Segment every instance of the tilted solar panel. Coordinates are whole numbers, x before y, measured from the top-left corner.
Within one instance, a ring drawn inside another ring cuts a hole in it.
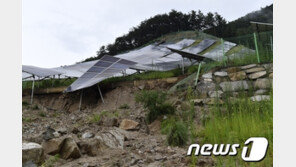
[[[200,43],[196,45],[182,50],[182,51],[194,54],[197,54],[203,51],[212,45],[216,42],[216,40],[210,39],[204,39],[204,40],[200,42]]]
[[[53,69],[42,68],[33,66],[23,65],[22,66],[22,72],[25,72],[32,75],[40,77],[46,77],[56,75],[62,74],[62,72],[57,71]]]
[[[66,92],[71,92],[89,87],[90,87],[98,83],[103,80],[111,77],[136,64],[135,62],[130,61],[122,59],[115,57],[105,55],[100,59],[86,72],[73,83],[66,89]]]

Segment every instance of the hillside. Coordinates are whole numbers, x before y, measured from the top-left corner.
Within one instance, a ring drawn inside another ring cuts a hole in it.
[[[224,38],[230,37],[239,36],[252,33],[255,29],[255,25],[251,25],[250,21],[262,22],[267,23],[273,23],[273,4],[270,5],[265,7],[260,10],[252,12],[227,24],[220,27],[214,27],[204,31],[205,33],[209,33],[209,34]],[[259,31],[261,32],[266,31],[272,31],[272,26],[264,26],[260,25],[259,27]]]

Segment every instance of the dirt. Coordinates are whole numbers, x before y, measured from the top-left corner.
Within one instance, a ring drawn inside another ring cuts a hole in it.
[[[79,112],[79,106],[80,92],[64,94],[60,93],[40,95],[34,95],[34,105],[23,105],[23,124],[22,135],[23,141],[34,142],[41,144],[44,140],[42,138],[42,134],[48,126],[58,131],[58,129],[65,129],[67,135],[71,134],[78,143],[84,140],[80,137],[86,132],[90,132],[96,135],[99,134],[107,128],[118,127],[122,119],[130,119],[139,122],[140,126],[139,130],[133,131],[126,131],[128,137],[125,138],[123,149],[119,148],[104,148],[98,155],[92,156],[84,154],[80,158],[67,160],[59,159],[51,164],[54,166],[72,167],[116,166],[188,166],[191,158],[186,156],[187,147],[170,147],[166,142],[166,136],[160,133],[161,123],[160,118],[148,125],[145,120],[145,116],[146,112],[141,105],[135,101],[135,94],[143,89],[168,90],[173,83],[163,82],[159,80],[154,81],[130,82],[121,83],[120,85],[113,85],[109,87],[102,87],[102,92],[104,96],[104,104],[96,88],[84,89],[81,108]],[[212,166],[213,162],[210,158],[203,158],[199,160],[199,166]],[[30,96],[24,94],[23,101],[28,101]],[[100,115],[100,120],[96,122],[94,119],[95,115]],[[173,100],[177,99],[176,95],[172,95]],[[126,104],[128,107],[121,107]],[[47,160],[51,156],[47,155]]]

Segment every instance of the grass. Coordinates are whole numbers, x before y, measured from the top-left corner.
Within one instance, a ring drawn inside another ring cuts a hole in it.
[[[258,102],[253,102],[246,96],[236,100],[228,100],[226,99],[224,104],[217,104],[210,108],[210,118],[204,122],[204,129],[198,133],[198,137],[202,139],[202,144],[208,143],[215,144],[238,143],[242,146],[247,139],[251,137],[265,137],[269,142],[269,146],[266,158],[262,161],[258,163],[250,162],[245,162],[238,156],[213,157],[216,158],[217,166],[264,166],[272,166],[273,152],[273,108],[272,91],[271,94],[271,100]],[[241,147],[239,150],[239,155],[241,154]]]
[[[68,86],[72,84],[76,79],[76,78],[59,79],[54,79],[50,78],[52,79],[47,79],[39,81],[35,81],[35,88],[44,88],[57,87]],[[31,89],[32,87],[32,81],[23,81],[22,83],[22,87],[23,91],[25,89]]]
[[[166,102],[166,98],[167,94],[164,92],[152,90],[153,91],[148,91],[144,90],[135,95],[135,100],[138,102],[142,103],[144,107],[144,108],[148,110],[148,112],[146,116],[147,121],[150,123],[157,119],[158,116],[170,114],[174,114],[175,110],[174,106],[173,106],[169,103]]]
[[[22,120],[24,122],[29,123],[33,121],[31,118],[23,117]]]
[[[41,165],[41,167],[54,167],[55,165],[54,164],[60,159],[60,155],[59,154],[55,154],[57,155],[52,156]]]
[[[123,104],[119,106],[119,109],[130,109],[130,106],[127,104]]]
[[[88,118],[88,122],[91,123],[99,123],[102,119],[104,117],[109,117],[109,118],[113,117],[117,117],[119,116],[117,111],[108,111],[104,110],[99,113],[100,114],[95,113]]]

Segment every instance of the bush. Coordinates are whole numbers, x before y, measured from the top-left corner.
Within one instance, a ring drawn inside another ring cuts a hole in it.
[[[119,109],[130,109],[130,106],[127,104],[124,104],[120,105]]]
[[[167,141],[169,145],[176,146],[182,146],[186,144],[188,140],[188,129],[186,125],[181,121],[174,121],[169,129],[167,136]]]
[[[175,110],[175,108],[170,104],[165,102],[166,98],[166,93],[162,92],[154,91],[142,91],[136,95],[136,101],[142,103],[144,106],[144,108],[149,110],[148,114],[147,115],[147,121],[150,123],[154,121],[158,116],[168,114],[174,114]]]

